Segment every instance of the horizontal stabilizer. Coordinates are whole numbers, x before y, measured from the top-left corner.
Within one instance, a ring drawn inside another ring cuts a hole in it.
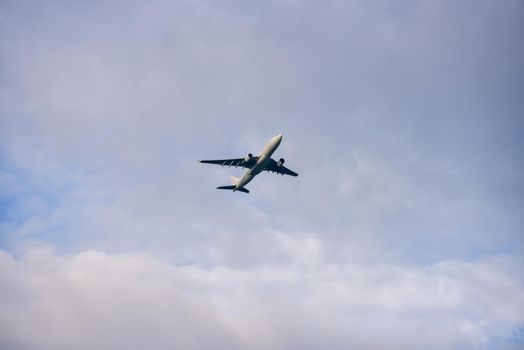
[[[221,186],[217,187],[217,189],[234,190],[235,188],[235,186],[231,185],[229,186]],[[240,192],[249,193],[249,190],[243,187],[239,188],[235,189]]]

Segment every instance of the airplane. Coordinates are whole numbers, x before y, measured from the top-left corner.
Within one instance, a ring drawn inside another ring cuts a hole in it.
[[[263,171],[271,172],[283,175],[298,176],[297,173],[283,166],[285,161],[282,157],[277,161],[271,158],[271,157],[282,141],[282,134],[278,134],[270,139],[258,156],[253,156],[250,152],[245,158],[241,158],[217,160],[201,160],[198,162],[202,163],[232,166],[236,167],[240,166],[248,169],[241,178],[237,178],[231,175],[230,180],[233,185],[225,186],[219,186],[218,189],[237,191],[249,193],[249,190],[244,187],[247,184],[257,175]]]

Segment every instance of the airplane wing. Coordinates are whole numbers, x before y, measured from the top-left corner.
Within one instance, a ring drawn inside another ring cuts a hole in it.
[[[245,158],[226,159],[220,160],[200,160],[201,163],[214,164],[224,166],[233,166],[238,167],[238,166],[251,169],[256,163],[258,158],[259,157],[253,157],[246,160]]]
[[[273,160],[275,159],[270,159],[267,164],[264,170],[267,171],[275,172],[282,175],[298,176],[298,174],[282,165],[278,165],[277,161]]]

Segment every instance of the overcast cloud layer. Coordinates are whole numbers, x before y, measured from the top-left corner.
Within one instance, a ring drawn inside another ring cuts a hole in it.
[[[2,1],[0,8],[0,347],[11,349],[137,349],[150,348],[361,349],[516,349],[524,346],[524,264],[522,135],[524,130],[524,4],[520,1],[179,1],[148,1],[73,2]],[[262,175],[248,185],[250,195],[214,190],[242,170],[196,164],[196,159],[238,157],[258,152],[270,137],[282,131],[285,137],[275,156],[286,158],[286,165],[301,174],[296,178]]]

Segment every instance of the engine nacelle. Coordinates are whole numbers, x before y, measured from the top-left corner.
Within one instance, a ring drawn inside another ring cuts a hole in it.
[[[245,159],[246,162],[254,158],[253,157],[253,156],[250,152]]]
[[[282,158],[281,157],[277,163],[278,168],[279,167],[283,165],[285,163],[285,159]]]

